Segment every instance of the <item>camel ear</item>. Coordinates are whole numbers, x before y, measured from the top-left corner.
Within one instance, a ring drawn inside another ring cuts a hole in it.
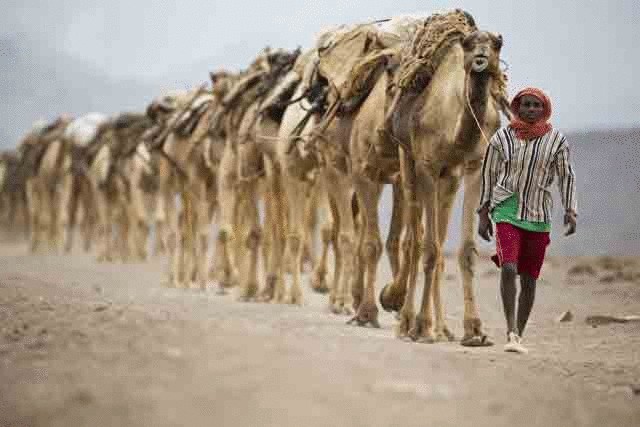
[[[503,38],[501,34],[495,34],[494,37],[494,43],[496,50],[500,50],[503,45]]]

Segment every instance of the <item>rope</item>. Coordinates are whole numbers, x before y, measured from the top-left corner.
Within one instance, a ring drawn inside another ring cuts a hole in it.
[[[489,141],[472,107],[470,99],[470,93],[469,95],[470,90],[469,83],[470,75],[471,71],[470,70],[466,72],[465,81],[465,96],[467,103],[467,105],[473,117],[475,122],[479,129],[486,143],[489,144]]]

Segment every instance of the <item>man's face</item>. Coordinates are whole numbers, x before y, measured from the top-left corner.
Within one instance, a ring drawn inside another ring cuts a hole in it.
[[[544,105],[542,101],[538,98],[532,95],[524,95],[521,99],[518,113],[522,120],[528,123],[534,123],[538,121],[542,116],[544,112]]]

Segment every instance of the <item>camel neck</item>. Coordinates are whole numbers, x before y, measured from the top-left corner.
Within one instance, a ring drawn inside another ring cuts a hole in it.
[[[465,108],[461,123],[456,140],[459,144],[470,147],[475,147],[481,135],[481,131],[478,125],[484,126],[485,119],[489,95],[489,88],[491,80],[489,73],[475,73],[473,72],[469,75],[465,89],[468,96],[465,93]],[[471,109],[469,108],[470,103]]]

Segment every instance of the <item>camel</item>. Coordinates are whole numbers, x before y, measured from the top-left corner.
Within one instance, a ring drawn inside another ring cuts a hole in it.
[[[278,275],[277,271],[282,247],[279,235],[271,230],[279,225],[274,217],[278,209],[273,205],[275,198],[272,182],[277,165],[273,160],[275,151],[273,141],[276,137],[284,108],[278,103],[267,110],[261,110],[264,101],[283,83],[287,83],[286,78],[300,51],[287,52],[283,50],[266,48],[239,78],[223,101],[224,131],[226,142],[220,168],[219,195],[221,200],[219,242],[222,273],[220,282],[223,287],[227,287],[237,280],[239,267],[243,270],[239,297],[243,300],[258,299],[260,288],[257,277],[260,244],[265,240],[269,243],[263,248],[264,267],[267,272],[267,284],[264,294],[269,295],[275,287]],[[265,201],[265,234],[260,224],[258,203],[261,198]],[[235,261],[230,255],[231,242],[243,245],[248,251],[244,257],[237,247]],[[242,218],[234,224],[239,212]],[[267,296],[261,299],[271,299]]]
[[[404,104],[400,104],[400,119],[392,120],[392,133],[402,142],[399,157],[411,250],[405,260],[409,263],[406,280],[396,280],[384,289],[380,298],[383,306],[397,306],[397,301],[403,301],[397,335],[419,341],[453,340],[453,335],[446,325],[440,291],[440,281],[444,263],[442,252],[454,198],[463,177],[464,188],[463,240],[458,257],[464,292],[464,345],[490,345],[488,338],[483,334],[473,292],[474,265],[477,254],[474,237],[475,223],[475,210],[480,194],[480,168],[486,143],[480,136],[493,134],[500,124],[499,103],[492,94],[494,83],[499,84],[503,76],[498,66],[502,37],[477,30],[471,16],[461,11],[454,11],[459,21],[467,23],[465,28],[454,34],[440,52],[440,60],[428,82]],[[367,275],[364,299],[357,316],[358,322],[376,321],[377,311],[374,300],[375,270],[380,250],[376,209],[380,187],[367,178],[361,169],[356,186],[361,201],[365,225],[363,252]],[[370,144],[386,147],[392,146],[381,130],[388,122],[383,105],[389,100],[384,94],[384,87],[378,87],[367,101],[371,105],[363,107],[351,145],[362,161]],[[424,216],[424,233],[422,240],[425,278],[421,309],[416,317],[414,309],[416,273],[419,250],[417,243],[419,233],[418,222]],[[432,305],[435,309],[435,327],[432,332]]]
[[[83,247],[86,253],[90,250],[94,237],[97,233],[98,223],[98,214],[95,208],[95,193],[88,175],[86,165],[86,157],[89,144],[96,136],[99,126],[109,120],[106,115],[99,113],[89,113],[73,120],[66,128],[63,136],[67,147],[71,154],[71,169],[67,172],[71,175],[72,185],[72,192],[69,202],[69,230],[65,251],[70,253],[74,236],[73,230],[77,222],[80,223],[84,241]]]
[[[311,92],[322,92],[315,103],[321,106],[330,105],[326,113],[319,107],[316,114],[312,115],[302,133],[302,138],[292,145],[290,141],[291,128],[286,128],[285,123],[297,124],[308,114],[309,106],[294,103],[287,112],[293,119],[283,121],[280,156],[284,167],[286,182],[284,186],[288,204],[294,208],[289,210],[292,225],[289,234],[289,252],[292,257],[300,257],[299,240],[302,235],[303,214],[306,210],[299,207],[304,205],[303,192],[305,182],[315,175],[320,187],[325,183],[331,183],[331,190],[325,194],[330,214],[323,228],[323,249],[321,258],[312,280],[312,288],[319,288],[326,275],[326,256],[329,243],[333,246],[335,262],[333,279],[330,287],[329,304],[332,312],[350,314],[352,306],[358,308],[359,296],[352,293],[352,284],[356,278],[356,267],[358,263],[356,231],[357,224],[354,212],[354,191],[349,154],[349,143],[353,119],[358,109],[358,104],[367,94],[369,81],[382,72],[387,63],[388,49],[408,38],[407,34],[416,24],[416,18],[395,17],[384,27],[370,24],[353,27],[340,27],[323,32],[317,39],[315,57],[307,66],[303,80],[308,86],[315,87]],[[299,289],[299,277],[293,276],[293,290]],[[350,91],[344,88],[357,88]]]
[[[273,201],[273,208],[276,213],[273,217],[276,222],[271,228],[272,234],[271,241],[274,246],[271,253],[269,272],[263,298],[280,302],[286,301],[293,304],[303,304],[303,296],[300,273],[306,245],[312,253],[313,240],[310,235],[317,210],[325,208],[326,202],[317,174],[318,160],[317,153],[310,153],[305,142],[307,135],[314,126],[321,111],[316,109],[321,105],[323,95],[320,91],[323,85],[312,81],[317,57],[316,49],[312,49],[299,56],[293,68],[283,80],[283,84],[290,93],[283,98],[284,106],[278,115],[279,122],[269,121],[268,114],[263,114],[258,124],[261,133],[276,140],[276,144],[271,144],[268,166],[269,200]],[[322,229],[323,241],[323,251],[314,273],[316,290],[324,291],[324,277],[326,273],[327,251],[331,238],[331,224],[325,224]],[[289,290],[285,289],[284,272],[292,273],[291,286]],[[267,107],[272,103],[265,101]],[[281,93],[277,88],[275,94]]]
[[[20,148],[22,161],[20,174],[25,175],[25,186],[28,205],[31,239],[30,252],[39,252],[43,250],[44,239],[48,240],[49,249],[55,252],[62,251],[66,244],[64,237],[69,221],[67,209],[72,189],[72,181],[68,172],[71,165],[71,159],[63,140],[64,131],[71,120],[69,116],[63,115],[47,125],[37,121],[33,127],[20,144]]]
[[[222,82],[218,82],[220,86],[211,92],[200,90],[168,93],[157,99],[148,107],[147,113],[158,126],[152,133],[153,156],[157,159],[159,180],[159,202],[157,206],[157,233],[161,235],[169,252],[169,267],[168,286],[186,288],[191,281],[200,289],[205,290],[210,276],[208,254],[208,244],[211,222],[218,209],[217,185],[219,164],[222,156],[223,140],[210,132],[211,120],[219,107],[221,98],[226,90]],[[213,82],[225,79],[225,72],[210,75]],[[180,200],[180,211],[174,202],[176,194]]]
[[[150,166],[150,155],[142,140],[143,133],[153,124],[143,113],[122,113],[100,122],[95,132],[95,136],[89,144],[86,160],[88,164],[86,173],[95,197],[98,216],[98,233],[102,242],[98,254],[98,261],[114,261],[116,248],[122,261],[144,260],[146,256],[146,247],[149,231],[147,211],[144,201],[142,182],[144,175],[152,173]]]
[[[17,174],[20,162],[19,152],[16,150],[8,150],[0,152],[0,225],[4,231],[8,232],[13,236],[17,237],[20,232],[28,237],[28,224],[27,220],[28,216],[24,183]]]

